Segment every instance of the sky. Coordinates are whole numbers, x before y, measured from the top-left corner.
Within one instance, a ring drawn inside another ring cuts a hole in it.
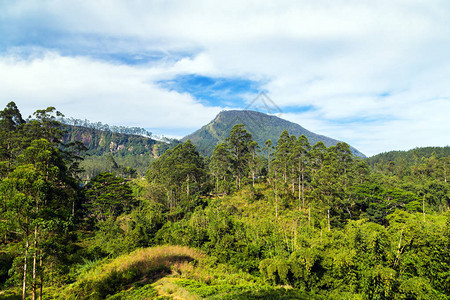
[[[253,109],[274,114],[300,125],[311,131],[347,142],[368,156],[393,150],[405,150],[425,146],[446,146],[450,144],[450,0],[277,0],[240,1],[190,0],[107,0],[58,0],[26,1],[0,0],[0,110],[13,100],[26,118],[36,110],[52,106],[68,117],[116,125],[144,128],[156,134],[171,137],[183,137],[211,121],[220,111],[231,109]],[[270,98],[277,110],[269,109],[258,103],[261,93]]]

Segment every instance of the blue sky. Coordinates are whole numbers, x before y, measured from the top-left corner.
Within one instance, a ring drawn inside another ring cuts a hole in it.
[[[242,78],[221,78],[204,76],[193,74],[189,74],[185,75],[179,75],[167,80],[158,81],[157,84],[166,89],[176,91],[180,93],[188,93],[193,96],[206,106],[219,106],[240,109],[246,106],[246,99],[249,95],[255,97],[261,90],[262,83]]]
[[[450,83],[450,2],[443,0],[358,0],[336,1],[325,0],[236,1],[169,0],[165,1],[74,1],[70,0],[38,1],[0,1],[0,106],[14,100],[26,117],[37,109],[53,105],[67,116],[116,125],[143,127],[160,135],[181,137],[194,131],[214,118],[223,109],[266,109],[256,98],[262,92],[270,98],[276,108],[269,111],[317,133],[345,141],[368,155],[391,150],[404,150],[422,146],[445,146],[450,144]]]

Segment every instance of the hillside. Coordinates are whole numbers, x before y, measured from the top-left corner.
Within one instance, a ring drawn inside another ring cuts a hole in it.
[[[434,156],[438,159],[444,157],[450,156],[450,145],[445,147],[424,147],[416,148],[406,151],[391,151],[383,153],[378,154],[371,157],[367,158],[367,162],[372,166],[378,163],[394,162],[395,163],[406,163],[407,165],[411,165],[415,163],[417,159],[428,158]]]
[[[229,134],[233,126],[237,124],[244,124],[246,130],[252,134],[254,140],[263,148],[266,140],[271,139],[275,146],[283,130],[287,130],[292,135],[298,136],[305,135],[312,146],[321,140],[327,147],[334,145],[340,141],[325,136],[316,134],[295,123],[273,116],[254,111],[240,110],[232,110],[230,111],[223,111],[216,116],[211,122],[198,130],[182,139],[183,142],[190,139],[197,149],[201,154],[210,156],[216,145],[224,141]],[[365,155],[351,146],[352,151],[356,156],[365,157]]]
[[[63,138],[63,142],[67,143],[77,141],[82,142],[87,149],[87,153],[91,155],[101,155],[107,153],[118,153],[126,155],[130,154],[133,155],[139,155],[153,152],[156,156],[160,152],[164,152],[164,148],[165,144],[150,138],[138,135],[133,135],[101,130],[80,126],[75,126],[67,125],[67,131]]]
[[[221,299],[322,299],[322,297],[310,295],[297,289],[271,286],[259,278],[251,275],[225,264],[212,263],[211,258],[197,249],[179,246],[160,246],[158,247],[140,249],[128,254],[120,256],[114,259],[106,259],[94,263],[89,262],[83,266],[83,270],[77,277],[74,283],[66,286],[55,292],[66,299]]]
[[[127,177],[133,174],[143,175],[153,159],[158,157],[164,153],[170,147],[169,143],[158,141],[154,139],[140,135],[115,132],[110,130],[102,130],[84,126],[66,125],[66,132],[63,138],[63,143],[76,142],[82,142],[87,149],[85,158],[80,165],[84,170],[83,179],[89,179],[99,173],[105,171],[118,173],[119,175]],[[171,143],[175,141],[168,141]]]

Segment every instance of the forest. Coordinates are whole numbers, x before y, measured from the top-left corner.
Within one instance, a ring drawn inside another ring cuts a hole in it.
[[[79,141],[62,139],[68,126],[60,122],[63,115],[52,107],[36,111],[31,118],[24,120],[15,102],[10,102],[0,113],[0,299],[450,299],[450,188],[449,184],[450,156],[448,148],[425,148],[412,154],[399,153],[366,159],[354,156],[346,142],[327,147],[321,141],[311,145],[305,135],[295,136],[284,130],[277,141],[267,140],[262,149],[242,124],[235,125],[224,142],[216,145],[210,158],[200,155],[190,140],[170,147],[146,168],[145,176],[132,176],[117,168],[95,174],[87,183],[81,176],[87,148]]]

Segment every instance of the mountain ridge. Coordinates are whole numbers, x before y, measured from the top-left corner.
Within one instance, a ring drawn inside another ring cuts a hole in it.
[[[244,124],[246,130],[252,134],[254,140],[258,143],[261,148],[264,147],[264,143],[267,139],[271,139],[274,145],[276,145],[279,137],[284,130],[288,131],[290,135],[299,136],[303,134],[307,137],[311,145],[321,141],[328,147],[336,144],[341,141],[309,131],[300,125],[278,117],[251,110],[226,110],[219,113],[213,120],[196,131],[182,138],[181,141],[184,142],[189,139],[196,147],[199,152],[204,155],[210,156],[215,146],[225,140],[234,125],[239,124]],[[362,158],[366,157],[363,153],[350,145],[353,154]]]

